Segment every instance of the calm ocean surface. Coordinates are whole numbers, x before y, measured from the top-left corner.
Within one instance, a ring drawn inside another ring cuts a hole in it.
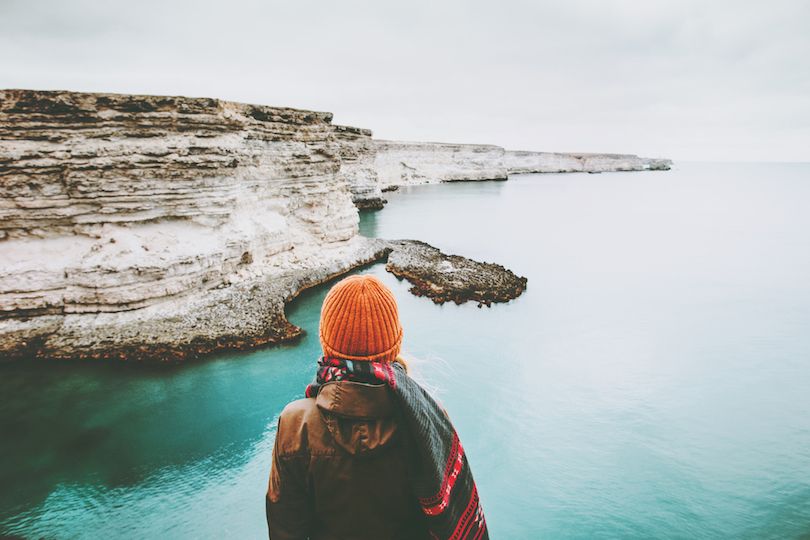
[[[669,172],[515,176],[507,182],[446,184],[411,188],[391,195],[384,211],[363,215],[362,232],[385,238],[420,238],[448,252],[500,263],[528,278],[528,292],[509,304],[480,309],[473,304],[436,306],[407,292],[408,287],[377,265],[367,269],[393,288],[400,304],[407,353],[416,358],[417,377],[434,389],[456,423],[468,453],[494,539],[569,538],[795,538],[810,535],[810,164],[681,164]],[[290,319],[310,332],[299,344],[219,357],[175,369],[83,364],[0,366],[0,532],[34,538],[265,538],[264,497],[278,414],[288,401],[301,397],[315,370],[319,308],[328,285],[305,292],[288,309]]]

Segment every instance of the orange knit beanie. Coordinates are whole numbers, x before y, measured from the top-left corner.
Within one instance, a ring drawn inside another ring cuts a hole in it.
[[[333,286],[327,295],[322,306],[319,333],[323,352],[325,356],[357,361],[394,361],[400,352],[403,330],[399,320],[397,304],[393,294],[378,278],[370,275],[353,275],[342,280]]]

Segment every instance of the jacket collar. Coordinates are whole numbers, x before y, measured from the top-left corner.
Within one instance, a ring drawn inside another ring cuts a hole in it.
[[[392,415],[393,407],[391,396],[386,385],[377,385],[348,381],[339,381],[324,384],[320,389],[316,398],[316,404],[321,409],[342,416],[354,418],[377,418],[388,417]]]

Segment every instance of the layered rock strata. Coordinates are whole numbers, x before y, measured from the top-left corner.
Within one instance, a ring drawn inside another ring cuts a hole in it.
[[[672,165],[671,160],[666,159],[644,158],[629,154],[566,153],[519,151],[505,151],[504,162],[509,174],[538,173],[582,172],[642,171],[647,170],[669,170]]]
[[[469,301],[478,302],[478,307],[484,305],[489,306],[494,302],[506,302],[518,297],[527,287],[527,278],[518,276],[501,265],[479,262],[456,255],[448,255],[423,242],[411,240],[389,242],[392,251],[387,260],[386,269],[401,279],[405,279],[412,284],[410,292],[418,296],[426,296],[439,305],[450,301],[460,304]]]
[[[375,166],[382,191],[386,191],[399,186],[456,181],[505,180],[507,176],[507,171],[503,161],[504,151],[501,147],[490,145],[460,144],[375,140],[376,148]]]
[[[372,139],[372,132],[367,129],[335,125],[335,139],[338,146],[341,163],[339,178],[347,183],[353,201],[359,209],[381,209],[386,202],[383,197],[375,166],[376,146]]]
[[[383,255],[381,243],[358,236],[358,215],[345,181],[339,175],[341,151],[328,113],[241,104],[213,99],[8,90],[0,92],[0,357],[35,356],[83,358],[181,358],[225,348],[242,348],[291,337],[297,332],[283,317],[283,302],[301,289]]]
[[[358,236],[358,208],[380,208],[384,202],[381,192],[402,185],[438,182],[506,179],[507,173],[668,169],[671,162],[622,155],[507,152],[498,146],[374,141],[369,130],[332,125],[330,113],[242,104],[213,99],[7,90],[0,92],[0,359],[27,358],[175,361],[195,358],[218,350],[241,349],[293,339],[303,331],[285,319],[284,304],[303,290],[366,263],[387,259],[387,270],[412,283],[411,292],[439,303],[475,301],[482,305],[510,300],[525,291],[527,280],[498,265],[446,254],[417,240],[389,242]]]

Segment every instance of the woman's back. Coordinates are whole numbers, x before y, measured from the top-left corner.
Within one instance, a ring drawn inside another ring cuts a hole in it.
[[[324,384],[315,398],[302,399],[289,404],[281,414],[274,452],[274,459],[267,499],[267,513],[270,536],[273,540],[309,538],[315,539],[360,538],[387,539],[418,539],[427,537],[423,515],[410,488],[406,467],[406,433],[398,427],[392,396],[386,386],[344,381]]]
[[[403,333],[394,294],[374,276],[356,275],[341,280],[328,293],[323,304],[318,334],[324,355],[319,359],[315,380],[306,389],[306,398],[287,405],[280,417],[267,496],[267,521],[272,540],[385,539],[419,540],[426,537],[465,540],[488,540],[488,534],[476,487],[459,438],[446,413],[425,390],[407,375],[407,365],[399,355]]]

